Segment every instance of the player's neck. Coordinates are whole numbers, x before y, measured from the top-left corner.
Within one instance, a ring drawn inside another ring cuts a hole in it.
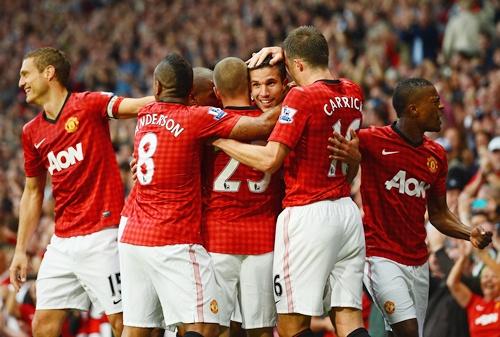
[[[304,74],[300,84],[302,86],[304,86],[312,84],[317,81],[322,80],[332,80],[336,79],[333,75],[328,68],[310,68],[306,74]]]
[[[249,97],[245,96],[241,96],[243,97],[225,98],[221,97],[222,103],[224,108],[229,106],[240,107],[246,106],[250,106],[251,104]]]
[[[156,97],[156,100],[160,102],[168,103],[172,103],[179,104],[188,105],[188,97],[177,97],[159,96],[161,97]]]
[[[417,144],[422,142],[423,136],[424,136],[424,132],[419,129],[415,123],[411,121],[404,118],[399,118],[396,123],[396,127],[399,131],[402,134],[413,143]]]
[[[61,110],[64,105],[69,94],[68,90],[62,86],[57,86],[48,91],[47,94],[48,95],[46,101],[43,105],[44,112],[49,119],[55,120],[59,114]]]

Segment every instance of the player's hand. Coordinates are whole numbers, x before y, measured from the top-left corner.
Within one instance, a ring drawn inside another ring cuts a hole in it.
[[[270,61],[270,65],[273,65],[282,60],[284,60],[284,57],[282,48],[277,46],[269,47],[262,48],[258,53],[253,53],[251,58],[246,61],[248,68],[253,68],[260,65],[266,58],[267,56],[272,55],[272,59]]]
[[[137,181],[137,159],[135,158],[133,158],[129,164],[131,169],[133,181],[135,184]]]
[[[470,241],[475,248],[483,249],[484,248],[490,244],[492,240],[492,232],[488,231],[485,231],[481,226],[477,226],[471,230],[470,239]]]
[[[330,152],[329,158],[339,160],[349,165],[358,165],[361,161],[361,154],[359,150],[359,139],[355,131],[351,129],[350,132],[351,138],[352,139],[348,140],[337,132],[334,132],[332,136],[328,140],[330,144],[327,147]]]
[[[10,277],[10,282],[18,292],[20,287],[26,280],[28,264],[28,258],[25,252],[16,251],[13,258],[11,265],[9,269]]]

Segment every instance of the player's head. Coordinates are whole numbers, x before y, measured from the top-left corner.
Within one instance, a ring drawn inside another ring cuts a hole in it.
[[[160,100],[168,98],[187,100],[193,85],[193,71],[189,62],[180,55],[176,53],[169,53],[156,67],[154,73],[154,83],[153,87],[156,100]]]
[[[220,107],[220,102],[217,98],[214,91],[213,71],[207,68],[201,67],[193,67],[193,88],[191,93],[189,97],[189,105],[210,106]]]
[[[441,122],[440,118],[443,107],[436,89],[430,81],[422,78],[410,78],[402,81],[397,84],[393,96],[393,106],[399,118],[408,118],[414,121],[422,131],[431,131],[435,132],[440,130],[441,126]]]
[[[262,110],[267,110],[281,103],[284,94],[286,90],[287,79],[286,78],[286,71],[284,62],[280,62],[274,65],[270,65],[271,56],[268,56],[260,65],[249,70],[250,84],[250,93],[257,106]]]
[[[28,103],[43,104],[48,92],[53,85],[62,86],[68,88],[69,84],[70,63],[62,51],[48,47],[37,49],[26,54],[21,65],[20,74],[19,87],[23,88],[26,94],[26,100]]]
[[[221,100],[224,106],[225,100],[245,97],[249,98],[248,85],[248,68],[244,61],[235,57],[227,57],[217,63],[214,69],[214,75],[215,93]]]
[[[304,72],[307,73],[309,69],[321,69],[328,68],[329,54],[328,44],[324,36],[319,30],[312,26],[301,26],[291,31],[288,35],[283,43],[283,47],[285,58],[286,67],[290,75],[298,85],[303,85],[303,80]]]

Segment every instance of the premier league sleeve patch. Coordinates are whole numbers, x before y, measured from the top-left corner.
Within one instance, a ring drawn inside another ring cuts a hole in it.
[[[296,114],[297,110],[289,107],[287,106],[283,106],[279,118],[279,123],[284,124],[289,124],[293,122],[294,115]]]
[[[219,108],[214,107],[210,107],[208,110],[208,114],[213,115],[214,120],[218,120],[217,121],[223,118],[227,113],[221,109]]]

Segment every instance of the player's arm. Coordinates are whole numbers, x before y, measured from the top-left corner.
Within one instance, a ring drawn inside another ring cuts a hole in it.
[[[483,229],[482,227],[478,226],[472,229],[472,230],[461,222],[448,208],[445,195],[437,197],[431,195],[428,200],[427,205],[428,207],[429,219],[433,226],[437,228],[442,233],[452,237],[470,241],[474,247],[482,249],[488,245],[491,241],[492,233]]]
[[[26,277],[28,264],[28,260],[26,252],[28,243],[39,221],[41,215],[45,184],[46,178],[46,174],[34,177],[26,177],[25,187],[21,198],[20,205],[19,224],[17,236],[17,241],[14,256],[10,268],[10,280],[18,292],[22,283],[26,281]]]
[[[469,302],[472,296],[472,292],[465,284],[461,282],[461,276],[463,267],[466,257],[465,255],[461,255],[458,259],[454,266],[452,268],[448,276],[446,283],[452,295],[460,306],[463,308],[465,308]]]
[[[147,96],[140,98],[125,98],[121,101],[115,114],[114,113],[114,118],[123,119],[136,118],[139,110],[146,105],[152,102],[155,100],[154,96]]]
[[[359,165],[362,158],[361,153],[359,150],[359,138],[354,130],[350,129],[351,140],[348,140],[337,132],[334,132],[332,136],[328,140],[330,145],[326,146],[330,152],[329,158],[333,160],[338,160],[343,162],[348,165],[348,169],[346,174],[346,178],[349,183],[352,183],[357,174],[359,170]]]
[[[253,53],[251,58],[245,62],[247,63],[249,69],[259,66],[270,54],[272,58],[268,64],[273,65],[280,61],[284,60],[284,56],[283,49],[277,45],[272,47],[266,47],[262,48],[259,52]]]
[[[279,104],[263,113],[257,117],[241,116],[232,130],[228,138],[244,141],[249,141],[259,139],[266,139],[272,131],[280,114],[281,106]]]
[[[287,146],[277,142],[272,141],[268,142],[265,146],[241,143],[237,141],[229,139],[219,139],[213,142],[213,145],[218,147],[230,156],[239,162],[263,172],[272,174],[280,168],[289,150]]]

